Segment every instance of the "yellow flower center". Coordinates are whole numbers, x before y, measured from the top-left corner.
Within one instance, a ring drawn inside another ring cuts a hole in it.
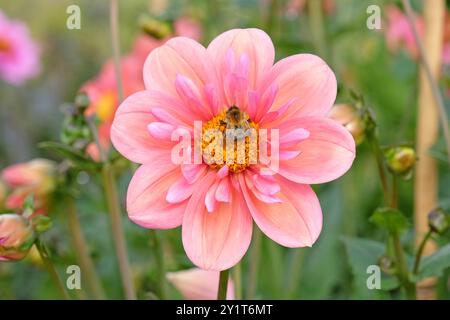
[[[203,158],[206,163],[213,169],[220,169],[227,164],[229,173],[238,173],[243,171],[252,164],[256,164],[258,159],[258,125],[249,119],[248,115],[235,106],[231,106],[228,110],[225,110],[204,124],[202,128],[202,141],[201,145]]]
[[[106,122],[112,119],[113,116],[115,111],[115,105],[114,105],[116,101],[115,94],[112,92],[108,92],[101,96],[97,102],[96,111],[98,117],[102,122]]]

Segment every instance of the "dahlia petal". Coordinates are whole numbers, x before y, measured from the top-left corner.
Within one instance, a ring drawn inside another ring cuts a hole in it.
[[[154,138],[162,140],[170,140],[171,138],[172,133],[175,129],[175,126],[172,125],[164,122],[151,122],[147,127],[149,132]]]
[[[175,84],[177,75],[182,75],[192,81],[192,85],[197,88],[200,92],[206,84],[210,84],[217,85],[217,80],[215,72],[210,72],[215,68],[206,50],[202,45],[191,39],[183,37],[175,37],[168,41],[162,46],[153,50],[148,57],[144,65],[144,82],[147,90],[155,90],[164,92],[173,96],[178,94]]]
[[[215,199],[220,202],[230,202],[232,198],[231,197],[231,188],[229,180],[225,178],[225,179],[220,180],[219,184],[215,193]]]
[[[205,205],[207,209],[208,212],[210,213],[214,212],[217,206],[217,202],[215,198],[215,194],[218,186],[218,181],[216,181],[210,188],[207,192],[205,196]]]
[[[174,113],[172,101],[168,98],[156,92],[146,91],[142,91],[132,95],[125,99],[118,109],[111,127],[111,140],[115,148],[124,156],[133,162],[142,163],[151,162],[153,157],[157,156],[162,152],[170,153],[170,150],[174,143],[170,141],[165,142],[155,138],[149,133],[148,125],[156,120],[152,112],[152,107],[162,105],[166,106],[165,113]],[[180,120],[173,124],[186,126],[186,122]]]
[[[299,54],[288,57],[277,62],[267,75],[261,88],[262,91],[267,91],[274,82],[278,85],[278,92],[270,111],[276,111],[294,97],[298,98],[293,103],[285,114],[283,118],[287,119],[293,116],[306,116],[310,115],[319,116],[325,116],[331,108],[336,98],[337,84],[335,76],[333,72],[323,60],[317,56],[309,54]]]
[[[279,153],[279,159],[282,160],[289,160],[294,158],[298,156],[301,152],[300,150],[281,150]]]
[[[252,228],[252,220],[241,194],[234,190],[231,203],[219,203],[216,210],[212,213],[208,213],[206,209],[203,201],[207,191],[216,179],[215,174],[208,174],[199,184],[197,192],[193,194],[186,209],[183,220],[182,233],[183,244],[186,252],[190,260],[200,268],[208,270],[224,270],[229,268],[238,263],[247,250],[251,240]]]
[[[181,167],[182,173],[185,179],[191,184],[195,182],[199,179],[205,174],[207,170],[207,166],[203,164],[183,164]]]
[[[342,126],[336,122],[330,119],[321,117],[307,117],[290,120],[282,125],[290,128],[301,127],[308,131],[310,135],[307,139],[303,140],[296,145],[297,150],[301,152],[297,157],[287,160],[280,160],[279,167],[276,171],[287,179],[298,183],[311,184],[327,182],[336,179],[344,174],[351,166],[355,157],[355,143],[353,138],[349,132]]]
[[[169,162],[161,161],[156,168],[154,165],[142,165],[135,173],[128,187],[127,200],[127,210],[130,219],[137,224],[146,228],[163,229],[175,228],[181,224],[188,200],[175,204],[168,203],[165,198],[168,190],[174,184],[181,179],[181,173],[179,168]]]
[[[291,131],[286,134],[283,134],[280,138],[280,146],[283,145],[294,145],[301,141],[306,139],[308,138],[310,134],[308,131],[303,128],[298,128]]]
[[[281,203],[272,203],[269,205],[260,201],[251,193],[246,184],[245,179],[241,174],[239,179],[246,202],[254,220],[258,226],[269,238],[282,245],[288,247],[298,247],[311,246],[317,239],[320,233],[322,225],[322,214],[320,204],[314,192],[309,186],[294,183],[279,176],[277,180],[282,190],[276,195],[281,198]]]
[[[269,71],[273,64],[275,55],[273,44],[269,36],[264,31],[257,29],[233,29],[221,34],[211,42],[207,49],[209,55],[212,59],[215,65],[219,75],[224,75],[229,74],[231,70],[235,69],[235,60],[238,60],[240,65],[244,65],[248,71],[248,83],[251,88],[255,89],[265,74]],[[241,59],[242,54],[247,57]],[[223,77],[220,83],[224,83]]]
[[[166,201],[170,203],[178,203],[183,201],[189,198],[192,194],[194,190],[193,185],[188,182],[184,177],[180,177],[180,179],[172,185],[170,187],[167,193],[166,197]]]
[[[279,192],[280,191],[280,187],[278,183],[277,182],[270,179],[268,179],[264,176],[257,174],[256,174],[252,177],[253,183],[253,185],[262,193],[268,195],[273,195]]]

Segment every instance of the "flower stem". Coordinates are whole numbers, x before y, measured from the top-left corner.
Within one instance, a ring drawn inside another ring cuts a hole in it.
[[[123,101],[124,96],[123,91],[123,86],[121,77],[120,54],[120,44],[118,20],[118,0],[110,0],[110,26],[111,38],[113,53],[115,72],[116,83],[117,87],[118,99],[119,103]]]
[[[97,300],[105,300],[105,294],[97,272],[96,271],[95,266],[88,251],[88,245],[84,236],[77,213],[75,200],[71,197],[67,199],[67,210],[69,230],[77,257],[78,262],[83,272],[82,274],[85,276],[92,296]]]
[[[288,280],[286,293],[286,299],[293,298],[295,295],[299,286],[300,276],[303,263],[306,251],[301,249],[296,249],[293,253],[292,260],[289,267],[287,275]]]
[[[229,269],[220,271],[219,284],[217,296],[217,300],[226,300],[228,283],[229,275]]]
[[[39,237],[35,243],[37,249],[44,264],[48,271],[50,276],[58,289],[62,297],[66,300],[70,300],[70,297],[57,271],[53,263],[50,258],[49,254],[42,241]]]
[[[241,263],[238,263],[233,269],[233,275],[235,292],[235,296],[237,300],[241,300],[242,298],[242,272]]]
[[[387,179],[385,171],[383,156],[378,139],[376,132],[373,132],[367,135],[367,136],[372,148],[375,158],[382,188],[385,202],[387,204],[389,204],[389,191]]]
[[[394,251],[396,259],[397,265],[397,275],[401,284],[402,284],[405,290],[407,298],[411,300],[416,300],[416,289],[414,284],[409,280],[407,263],[405,257],[403,248],[401,244],[400,238],[397,232],[391,234],[394,246]]]
[[[262,235],[258,228],[254,228],[252,243],[252,245],[250,249],[248,277],[246,295],[246,299],[254,299],[255,294],[256,290],[256,282],[258,274],[258,266],[259,264],[262,241]]]
[[[129,300],[134,300],[136,297],[132,275],[127,253],[126,244],[123,231],[121,210],[120,207],[120,203],[117,192],[114,170],[111,164],[105,163],[102,170],[103,185],[110,215],[111,225],[120,272],[125,295],[125,298]]]
[[[375,130],[372,130],[368,137],[372,147],[377,163],[378,170],[384,195],[385,203],[393,208],[397,208],[398,204],[398,186],[397,179],[394,175],[391,196],[389,196],[389,192],[384,163],[383,156]],[[397,265],[397,277],[404,288],[408,299],[416,300],[416,291],[415,284],[409,280],[409,274],[407,262],[405,256],[404,250],[401,243],[399,234],[393,231],[390,235],[394,248],[394,253]]]
[[[391,207],[393,208],[397,208],[398,206],[398,179],[397,175],[393,174],[392,175],[392,188],[391,203]]]
[[[164,252],[161,239],[156,230],[150,230],[150,235],[154,251],[157,268],[158,274],[157,273],[158,283],[158,293],[160,299],[166,299],[167,297],[166,281],[165,276],[166,273],[164,257]]]
[[[415,258],[413,270],[413,274],[417,274],[419,270],[421,259],[426,244],[431,237],[432,233],[432,232],[430,229],[422,240],[417,251]]]

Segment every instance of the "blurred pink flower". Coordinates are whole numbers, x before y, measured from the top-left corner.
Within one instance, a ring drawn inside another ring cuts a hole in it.
[[[209,271],[196,268],[168,273],[167,276],[168,281],[177,288],[186,300],[213,300],[217,299],[218,286],[219,282],[219,272],[215,271]],[[234,300],[234,285],[232,279],[229,278],[227,292],[227,300]]]
[[[34,195],[35,214],[45,214],[47,208],[49,195],[54,189],[56,184],[55,179],[56,164],[52,161],[45,159],[35,159],[28,162],[20,163],[12,165],[4,169],[1,173],[1,177],[7,186],[11,191],[7,196],[5,206],[9,209],[21,210],[24,204],[25,199],[30,195]]]
[[[413,32],[405,15],[396,5],[388,5],[385,10],[387,13],[387,28],[385,33],[388,49],[392,52],[397,52],[402,48],[406,49],[413,59],[418,59],[418,51]],[[417,15],[415,23],[420,36],[423,37],[424,31],[424,24],[423,19]]]
[[[91,102],[86,112],[87,117],[96,114],[100,121],[99,129],[99,141],[102,147],[108,149],[110,142],[110,129],[113,117],[118,105],[118,98],[114,64],[112,60],[108,60],[102,68],[98,75],[93,79],[84,84],[80,90],[85,92],[88,96]],[[146,58],[152,50],[162,45],[168,39],[157,39],[145,34],[140,34],[136,39],[130,53],[122,58],[121,63],[121,75],[124,94],[124,98],[133,93],[144,89],[144,84],[142,74],[142,69]],[[201,30],[198,24],[192,21],[188,18],[181,18],[175,22],[175,32],[180,35],[184,35],[192,37],[197,37],[201,36]],[[99,160],[99,152],[95,144],[90,144],[87,149],[87,153],[95,160]]]
[[[143,72],[146,90],[131,95],[118,108],[111,129],[111,139],[117,150],[130,160],[141,164],[130,183],[127,196],[127,209],[130,219],[143,227],[157,229],[170,229],[182,225],[182,238],[185,251],[193,263],[205,270],[225,270],[236,264],[246,252],[251,240],[253,220],[266,235],[280,244],[289,247],[311,246],[319,236],[322,225],[322,213],[318,199],[309,184],[328,182],[341,176],[350,168],[355,156],[355,143],[349,132],[342,126],[327,117],[335,99],[337,87],[335,75],[323,60],[312,54],[296,54],[274,64],[275,51],[270,37],[260,29],[234,29],[219,35],[206,48],[191,39],[180,37],[169,40],[166,44],[152,51],[146,61]],[[206,125],[220,125],[226,112],[232,106],[236,106],[249,117],[252,126],[261,129],[278,129],[280,136],[279,169],[272,175],[261,174],[263,163],[239,165],[177,164],[172,161],[171,152],[178,142],[170,139],[175,130],[193,131],[194,121],[201,121]]]
[[[297,17],[299,13],[304,11],[307,10],[308,0],[289,0],[287,3],[285,13],[288,17]],[[335,1],[333,0],[326,0],[322,1],[322,9],[325,14],[331,14],[335,9]]]
[[[418,50],[412,29],[410,27],[407,17],[399,8],[394,5],[390,5],[386,7],[387,17],[387,27],[385,35],[388,48],[391,52],[397,52],[401,49],[406,49],[413,59],[417,59],[419,54]],[[447,11],[445,18],[445,21],[443,43],[442,61],[445,65],[450,64],[450,16]],[[423,37],[425,33],[425,25],[422,17],[417,15],[415,22],[420,37]]]
[[[39,53],[38,45],[31,39],[26,26],[23,22],[10,20],[9,20],[0,9],[0,78],[13,85],[20,85],[28,79],[38,74],[40,70]]]
[[[15,261],[23,259],[27,254],[31,247],[35,238],[34,232],[30,222],[22,216],[15,214],[0,214],[0,261]]]

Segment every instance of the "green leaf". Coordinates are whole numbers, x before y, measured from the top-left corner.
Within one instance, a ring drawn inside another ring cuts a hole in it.
[[[370,217],[370,221],[381,228],[385,229],[391,233],[403,231],[409,227],[409,222],[402,212],[396,209],[392,208],[385,207],[376,209],[372,216]]]
[[[424,258],[421,263],[418,275],[416,276],[416,280],[420,280],[432,276],[441,276],[443,272],[446,268],[450,267],[450,244],[447,244],[439,249],[438,251],[431,255]]]
[[[72,162],[74,166],[80,169],[91,170],[95,170],[100,168],[101,164],[94,161],[85,156],[83,153],[66,145],[61,143],[48,141],[49,142],[42,142],[37,145],[41,148],[49,150],[54,152],[58,154],[64,158]]]
[[[38,233],[42,233],[46,231],[51,228],[52,224],[52,221],[50,217],[41,215],[38,215],[32,219],[32,221],[34,228]]]
[[[370,275],[368,272],[368,267],[372,265],[378,265],[378,260],[385,252],[385,244],[383,243],[366,239],[342,237],[342,240],[346,248],[350,266],[355,279],[355,287],[363,294],[363,298],[369,299],[370,298],[389,298],[379,291],[385,291],[394,289],[398,287],[398,281],[394,277],[381,273],[381,290],[371,290],[367,288],[366,281]]]

